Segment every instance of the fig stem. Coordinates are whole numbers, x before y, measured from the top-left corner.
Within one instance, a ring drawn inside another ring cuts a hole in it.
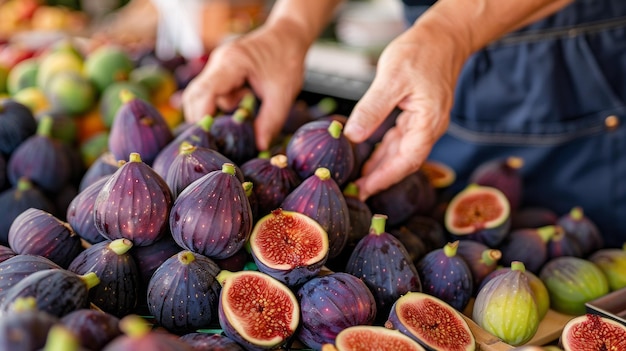
[[[222,166],[222,172],[225,173],[232,175],[235,175],[235,165],[231,163],[224,163]]]
[[[188,155],[193,153],[193,152],[198,148],[187,141],[182,141],[179,147],[179,153],[184,155]]]
[[[226,270],[221,270],[216,277],[217,280],[222,287],[224,286],[227,280],[235,274],[236,273]]]
[[[524,162],[523,158],[515,156],[511,156],[506,159],[506,166],[512,169],[516,169],[515,170],[519,169],[524,166]]]
[[[119,94],[120,100],[123,104],[127,103],[134,99],[135,97],[135,96],[130,90],[126,89],[122,89]]]
[[[247,181],[242,183],[243,188],[247,197],[248,197],[252,196],[253,192],[253,183],[249,181]]]
[[[88,290],[94,287],[100,283],[100,279],[99,278],[96,274],[95,272],[89,272],[85,274],[80,276],[81,279],[85,284]]]
[[[337,120],[333,120],[330,124],[327,130],[328,130],[329,134],[335,139],[339,139],[342,133],[343,129],[343,124]]]
[[[514,261],[512,262],[511,263],[511,270],[515,270],[523,272],[525,272],[525,266],[523,262],[521,261]]]
[[[584,215],[583,209],[579,206],[576,206],[571,209],[569,214],[572,219],[576,221],[579,221],[583,219]]]
[[[11,305],[11,310],[16,312],[29,311],[35,311],[37,308],[37,302],[35,298],[31,296],[27,297],[20,297],[15,300]]]
[[[444,244],[443,250],[444,254],[448,257],[452,257],[456,256],[458,249],[459,242],[457,239],[456,241],[450,242],[445,245]]]
[[[252,113],[255,109],[256,105],[256,98],[254,94],[250,93],[244,96],[237,107],[242,108]]]
[[[278,154],[270,158],[270,164],[276,167],[283,169],[287,167],[288,165],[288,160],[286,155],[282,154]]]
[[[555,235],[557,231],[555,226],[553,225],[548,225],[536,229],[537,233],[543,242],[546,243],[550,241]]]
[[[53,119],[52,117],[48,115],[43,115],[39,120],[37,130],[37,135],[49,137],[51,136],[51,134],[53,123]]]
[[[129,162],[142,162],[142,160],[140,154],[136,152],[131,152],[129,156]]]
[[[263,150],[258,153],[257,157],[261,159],[270,159],[272,156],[270,151],[268,150]]]
[[[232,117],[233,121],[240,124],[245,122],[248,118],[250,115],[249,111],[243,108],[239,108],[233,113]]]
[[[502,254],[500,250],[496,249],[487,249],[482,252],[481,258],[484,265],[488,266],[492,266],[496,264],[501,258]]]
[[[194,253],[188,250],[184,250],[179,253],[177,257],[179,262],[184,265],[188,265],[195,261],[196,259]]]
[[[214,119],[212,115],[205,115],[202,119],[197,122],[197,124],[200,128],[206,132],[210,131],[214,121]]]
[[[327,180],[331,178],[330,170],[328,168],[324,167],[318,167],[315,172],[314,174],[321,180],[323,181]]]
[[[370,228],[370,234],[379,235],[385,233],[387,216],[382,214],[376,214],[372,216],[372,218]]]
[[[62,325],[58,324],[52,326],[48,333],[44,347],[42,351],[75,351],[80,349],[80,344],[76,336],[66,327]]]
[[[133,243],[129,239],[123,238],[119,238],[121,239],[116,239],[110,242],[108,246],[114,253],[118,255],[122,255],[126,253],[133,247]]]
[[[131,338],[135,338],[140,337],[149,333],[151,329],[149,325],[143,318],[135,314],[131,314],[126,316],[119,321],[119,326],[123,333]]]
[[[358,198],[359,193],[359,189],[355,182],[350,182],[344,187],[343,194],[348,197]]]
[[[330,97],[325,97],[320,100],[315,106],[323,115],[327,115],[333,112],[337,107],[337,102],[334,98]]]
[[[18,180],[17,186],[17,190],[20,191],[24,191],[32,189],[32,182],[26,177],[20,177]]]

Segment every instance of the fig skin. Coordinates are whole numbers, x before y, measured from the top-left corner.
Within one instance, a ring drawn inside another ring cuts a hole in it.
[[[509,201],[512,212],[516,212],[521,205],[524,186],[524,181],[521,172],[524,162],[523,158],[515,156],[508,156],[508,157],[489,160],[484,162],[474,169],[469,178],[469,182],[481,185],[494,187],[503,192]]]
[[[225,163],[221,170],[211,171],[191,184],[180,193],[173,206],[170,216],[170,228],[173,238],[181,247],[208,257],[218,259],[223,259],[233,255],[242,248],[250,236],[253,224],[253,214],[248,198],[241,182],[236,176],[234,164]]]
[[[402,223],[401,228],[405,228],[415,235],[422,239],[426,247],[427,252],[443,247],[448,241],[448,237],[442,224],[433,218],[425,215],[416,215],[410,217],[408,220]]]
[[[584,250],[577,238],[572,235],[567,234],[563,228],[558,225],[554,225],[556,229],[554,234],[547,243],[547,261],[557,257],[566,256],[583,257]]]
[[[89,308],[78,309],[64,316],[60,320],[60,324],[72,332],[78,339],[81,346],[90,350],[101,350],[107,344],[122,333],[119,327],[119,318],[109,313]]]
[[[316,170],[314,174],[303,180],[301,184],[288,194],[281,204],[281,208],[286,211],[300,212],[316,220],[328,234],[329,246],[329,250],[328,259],[336,258],[342,251],[346,245],[348,238],[350,227],[350,219],[347,204],[340,188],[335,180],[331,177],[330,170],[321,166]]]
[[[381,214],[373,214],[369,234],[359,241],[351,254],[345,269],[345,272],[353,275],[363,280],[375,296],[377,308],[377,319],[384,322],[393,303],[401,296],[410,291],[422,291],[422,283],[417,270],[403,244],[391,234],[385,231],[386,216]]]
[[[75,231],[77,235],[90,244],[95,244],[107,240],[98,230],[94,222],[94,207],[96,199],[100,191],[108,179],[108,177],[101,177],[81,191],[73,198],[67,208],[66,215],[66,219],[71,228]]]
[[[600,249],[592,253],[588,258],[588,260],[596,264],[606,275],[609,285],[610,291],[615,291],[620,289],[626,287],[626,242],[622,248],[606,248]]]
[[[122,164],[126,162],[125,159],[117,160],[113,154],[109,151],[106,151],[99,156],[87,169],[81,179],[79,183],[79,192],[80,192],[99,179],[103,177],[107,177],[113,174]]]
[[[536,228],[548,225],[555,225],[559,216],[552,210],[548,208],[539,206],[535,206],[531,207],[522,207],[511,214],[511,230],[522,228]]]
[[[306,345],[314,349],[320,349],[324,343],[333,343],[338,333],[348,327],[358,325],[373,325],[376,315],[376,300],[365,283],[356,277],[347,273],[336,272],[330,274],[313,278],[300,287],[296,293],[301,309],[301,324],[296,334],[297,338]]]
[[[469,240],[461,240],[458,242],[457,255],[463,259],[467,264],[473,279],[473,294],[477,293],[479,287],[485,277],[497,269],[501,258],[501,250],[490,248],[484,244],[477,241],[467,239]]]
[[[218,151],[231,160],[237,165],[241,165],[247,161],[255,157],[259,152],[256,147],[256,141],[253,124],[253,112],[243,107],[239,107],[231,114],[221,115],[215,119],[210,131],[211,134],[215,140]]]
[[[622,350],[626,349],[626,326],[618,322],[603,316],[589,313],[573,318],[566,323],[559,338],[559,345],[566,351],[581,351],[604,350]]]
[[[94,223],[99,233],[109,240],[124,238],[131,240],[134,245],[138,246],[149,245],[163,236],[167,229],[169,216],[173,201],[171,191],[163,179],[148,165],[144,163],[140,154],[132,152],[129,156],[129,161],[125,163],[113,174],[109,177],[98,194],[94,204]]]
[[[20,304],[26,306],[13,308],[4,314],[0,320],[0,350],[25,351],[38,350],[43,348],[46,342],[49,330],[60,321],[58,318],[46,312],[37,309],[32,299],[26,298]]]
[[[463,311],[467,305],[474,291],[473,283],[473,279],[470,268],[466,262],[461,256],[457,255],[459,241],[453,241],[448,243],[441,248],[431,251],[422,258],[416,266],[418,272],[422,283],[422,291],[432,295],[444,301],[459,311]]]
[[[7,290],[32,273],[48,269],[61,269],[61,267],[52,261],[44,257],[39,255],[23,254],[19,254],[0,263],[0,303],[7,291]]]
[[[190,345],[196,351],[208,350],[217,351],[246,351],[243,347],[225,335],[217,334],[211,334],[200,332],[192,332],[180,336],[180,339]]]
[[[10,247],[18,254],[32,254],[44,256],[56,263],[63,268],[67,268],[70,263],[83,249],[80,238],[69,225],[68,223],[60,220],[50,213],[39,209],[30,208],[18,215],[9,229],[8,238]]]
[[[6,156],[11,155],[14,151],[22,142],[36,133],[37,127],[37,122],[31,110],[23,104],[9,98],[0,100],[0,153]]]
[[[418,292],[409,292],[397,300],[391,308],[385,327],[398,330],[416,341],[429,351],[446,350],[472,351],[476,349],[476,341],[467,323],[463,318],[460,312],[444,301],[429,294]]]
[[[560,216],[557,221],[556,224],[562,227],[567,235],[573,236],[580,245],[582,252],[582,257],[586,257],[591,253],[599,249],[604,247],[604,239],[599,229],[591,219],[585,215],[583,208],[579,206],[573,206],[569,212]]]
[[[0,263],[5,261],[8,259],[17,255],[10,247],[4,245],[0,245]]]
[[[222,288],[216,278],[220,270],[216,263],[209,258],[190,251],[184,250],[165,261],[154,273],[150,280],[147,290],[147,297],[148,309],[159,325],[174,333],[186,333],[207,327],[216,320],[218,299]]]
[[[290,167],[298,174],[301,179],[306,179],[314,174],[316,170],[321,167],[326,168],[330,171],[331,177],[336,181],[339,186],[342,186],[348,181],[354,167],[354,157],[352,145],[343,133],[343,125],[340,121],[327,119],[309,122],[300,127],[289,140],[286,149],[286,153]]]
[[[503,265],[508,266],[514,261],[523,261],[526,270],[537,274],[543,265],[548,259],[548,253],[547,248],[548,244],[558,230],[561,230],[560,226],[550,225],[538,228],[523,228],[511,231],[504,240],[498,247],[502,254],[501,261]]]
[[[167,332],[152,330],[146,320],[135,314],[124,316],[119,322],[119,326],[123,334],[115,338],[103,347],[101,351],[127,351],[140,350],[163,351],[192,351],[193,348],[173,334]]]
[[[321,351],[351,351],[368,350],[391,351],[404,350],[411,351],[424,351],[425,349],[417,342],[399,331],[376,325],[360,325],[346,328],[339,333],[335,341],[335,345],[329,344],[324,344]]]

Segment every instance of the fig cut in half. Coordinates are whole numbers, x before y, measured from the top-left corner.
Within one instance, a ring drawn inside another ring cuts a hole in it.
[[[397,331],[380,326],[359,325],[346,328],[338,334],[334,345],[330,344],[326,344],[322,346],[322,351],[367,351],[371,350],[388,351],[424,351],[425,349],[419,344],[409,337]]]
[[[507,234],[510,227],[510,206],[509,201],[502,191],[494,187],[479,185],[474,183],[469,185],[453,197],[448,206],[445,213],[445,227],[454,236],[459,238],[474,239],[484,243],[491,247],[496,247],[500,244]]]
[[[299,212],[285,210],[278,208],[257,221],[250,237],[251,254],[259,270],[290,286],[294,286],[305,282],[317,274],[325,263],[328,257],[329,249],[329,241],[327,233],[317,221]]]
[[[394,303],[385,326],[390,329],[396,329],[418,342],[427,350],[448,351],[476,351],[476,340],[467,323],[460,312],[444,301],[434,296],[421,292],[409,292],[402,296]]]
[[[612,319],[598,315],[589,313],[571,319],[564,327],[559,342],[565,351],[580,351],[613,350],[626,350],[626,326]]]
[[[293,336],[300,322],[300,309],[296,296],[287,286],[263,272],[247,270],[232,272],[223,269],[216,277],[222,286],[218,308],[219,322],[226,335],[242,345],[248,350],[257,350],[270,349],[284,344]]]

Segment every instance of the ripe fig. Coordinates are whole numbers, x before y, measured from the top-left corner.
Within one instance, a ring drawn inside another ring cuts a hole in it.
[[[430,183],[435,189],[439,190],[447,188],[455,182],[456,178],[456,172],[449,166],[441,162],[433,160],[426,160],[420,168],[422,172],[426,177]]]
[[[260,350],[269,349],[281,346],[293,337],[300,322],[300,309],[298,301],[295,295],[286,285],[266,274],[261,272],[248,270],[233,272],[223,270],[216,276],[222,287],[218,307],[220,325],[226,336],[241,344],[247,350]]]
[[[350,220],[350,227],[347,244],[353,247],[357,242],[368,234],[372,216],[372,212],[367,203],[359,199],[359,190],[357,186],[354,182],[349,182],[344,188],[342,192],[343,194],[348,208]]]
[[[511,212],[509,202],[505,195],[497,188],[475,184],[469,184],[467,187],[455,195],[451,200],[446,209],[445,216],[445,226],[449,233],[455,237],[461,239],[474,239],[494,248],[498,246],[508,234],[510,226],[510,216]]]
[[[109,151],[106,151],[99,156],[88,168],[85,172],[79,184],[79,191],[83,190],[88,186],[95,182],[98,179],[112,175],[122,164],[126,162],[125,159],[117,160],[113,154]]]
[[[102,236],[110,240],[122,238],[128,239],[136,246],[148,245],[159,239],[165,232],[167,228],[169,215],[173,201],[170,189],[165,182],[152,168],[142,161],[140,154],[134,152],[129,155],[129,161],[120,166],[118,170],[108,178],[96,198],[93,209],[95,226]]]
[[[395,237],[404,245],[412,261],[416,266],[419,262],[426,254],[434,249],[429,250],[424,242],[421,237],[417,235],[408,229],[404,226],[401,227],[389,230],[389,232]]]
[[[47,195],[42,192],[38,186],[34,184],[27,178],[24,177],[19,179],[17,184],[10,188],[0,192],[0,213],[3,213],[0,217],[0,243],[8,246],[8,235],[10,227],[16,217],[29,208],[36,208],[50,213],[54,213],[56,209],[54,204]]]
[[[335,111],[337,107],[337,100],[331,97],[325,97],[312,104],[307,103],[304,99],[299,99],[294,102],[290,108],[284,126],[283,124],[282,133],[288,135],[293,134],[298,128],[307,123],[329,115]]]
[[[418,342],[427,350],[450,351],[471,351],[476,350],[476,341],[467,323],[459,311],[444,301],[429,294],[418,292],[408,292],[395,302],[385,323],[385,327],[398,330]]]
[[[7,313],[0,318],[0,350],[21,351],[39,350],[43,348],[46,342],[49,330],[59,322],[58,318],[46,312],[38,310],[34,299],[26,297],[16,300]]]
[[[60,141],[51,137],[50,132],[51,132],[52,120],[50,116],[44,116],[38,122],[37,132],[22,142],[12,153],[7,165],[7,173],[9,180],[12,185],[16,185],[20,178],[25,177],[29,179],[44,191],[50,194],[57,194],[70,180],[70,160],[68,154]]]
[[[559,345],[563,347],[564,351],[620,350],[626,350],[626,326],[609,318],[594,314],[587,313],[583,315],[573,318],[566,323],[559,339]]]
[[[585,303],[600,297],[608,293],[609,289],[608,280],[600,268],[595,264],[585,259],[571,256],[563,256],[552,259],[544,265],[539,274],[539,278],[543,281],[549,293],[550,299],[550,307],[556,311],[572,315],[580,315],[585,314],[586,310]]]
[[[220,270],[216,263],[209,258],[189,251],[184,250],[165,261],[154,273],[150,280],[147,291],[147,300],[150,314],[154,316],[158,324],[175,333],[187,333],[210,325],[217,317],[217,306],[221,288],[220,284],[216,278]]]
[[[231,163],[224,163],[221,170],[211,171],[188,186],[181,192],[175,202],[170,215],[170,230],[175,241],[182,247],[191,251],[216,259],[222,259],[233,255],[240,250],[249,238],[253,225],[252,210],[241,181],[236,177],[235,165]]]
[[[343,134],[343,124],[335,120],[316,120],[318,121],[309,122],[300,127],[293,135],[288,142],[286,149],[286,153],[290,167],[299,175],[301,179],[305,179],[313,175],[318,168],[322,167],[328,169],[332,178],[336,181],[339,186],[343,186],[348,180],[354,167],[354,156],[352,146],[350,142]]]
[[[558,219],[558,215],[552,210],[548,208],[539,206],[535,206],[531,207],[521,207],[511,214],[511,230],[522,228],[536,228],[548,225],[555,225]]]
[[[150,324],[143,318],[135,314],[131,314],[122,318],[118,324],[123,334],[117,337],[107,344],[101,351],[125,351],[142,350],[165,351],[193,351],[192,347],[174,335],[163,331],[152,330]]]
[[[203,147],[218,151],[215,139],[210,132],[214,119],[211,115],[207,115],[197,122],[191,125],[182,132],[174,137],[175,138],[160,150],[155,159],[152,166],[155,171],[164,178],[166,177],[169,167],[173,160],[180,151],[181,144],[185,142],[192,146]]]
[[[359,241],[351,254],[345,269],[345,272],[353,275],[363,280],[372,292],[376,299],[377,311],[377,318],[384,320],[388,314],[393,303],[401,296],[410,291],[422,291],[420,276],[406,249],[400,241],[391,234],[387,232],[385,227],[387,216],[380,214],[373,214],[369,234]]]
[[[512,264],[510,270],[489,280],[477,294],[472,314],[472,318],[477,324],[490,333],[498,337],[510,345],[518,346],[527,342],[536,334],[540,321],[538,307],[533,293],[528,282],[528,277],[524,274],[525,268],[522,262],[517,261]]]
[[[294,170],[288,166],[287,157],[283,154],[277,154],[270,157],[256,157],[248,161],[241,165],[241,170],[246,180],[253,182],[253,191],[257,200],[259,205],[258,212],[259,217],[268,214],[273,210],[279,208],[286,196],[300,184],[301,180]]]
[[[537,228],[522,228],[511,231],[498,247],[502,254],[501,263],[507,266],[514,261],[523,261],[525,269],[534,273],[538,273],[541,268],[548,258],[548,254],[547,247],[549,242],[558,230],[561,228],[554,225],[550,225]]]
[[[298,212],[286,211],[279,208],[258,220],[249,238],[250,253],[259,270],[291,287],[297,286],[317,275],[328,258],[329,246],[328,236],[323,228],[313,219]]]
[[[18,215],[11,226],[9,230],[8,238],[10,247],[18,254],[32,254],[44,256],[66,269],[70,263],[83,249],[80,238],[68,224],[60,220],[48,212],[38,209],[30,208]]]
[[[575,237],[583,250],[582,257],[586,257],[592,252],[604,247],[604,240],[600,231],[596,224],[591,219],[585,215],[584,210],[579,206],[573,206],[569,212],[559,217],[556,224],[561,226],[564,230],[566,234]]]
[[[610,290],[613,291],[626,287],[626,244],[621,248],[606,248],[600,249],[592,253],[588,258],[588,260],[594,263],[603,271],[607,278]]]
[[[485,186],[490,186],[499,189],[506,197],[510,203],[511,211],[515,212],[521,205],[523,189],[523,178],[521,174],[521,169],[524,164],[524,159],[516,156],[507,156],[509,157],[488,160],[478,166],[469,176],[469,182]]]
[[[128,90],[123,90],[120,94],[123,104],[117,111],[110,130],[108,144],[108,148],[117,160],[125,160],[131,152],[140,154],[147,165],[151,165],[158,154],[167,144],[173,140],[173,135],[164,118],[152,103],[137,97]]]
[[[414,340],[398,331],[375,325],[360,325],[346,328],[338,334],[334,344],[324,344],[321,351],[353,351],[368,350],[391,351],[405,350],[408,351],[424,351],[425,349],[418,343]]]
[[[418,272],[422,283],[422,291],[432,295],[446,302],[459,311],[462,311],[467,305],[474,291],[473,280],[469,266],[463,258],[457,255],[459,241],[453,241],[448,243],[441,248],[433,250],[424,256],[416,266]]]
[[[196,351],[206,350],[221,351],[246,351],[243,347],[228,337],[222,334],[211,334],[203,332],[191,332],[180,336],[180,339],[190,345]]]
[[[460,257],[466,262],[473,278],[473,293],[475,294],[484,278],[489,274],[497,269],[502,255],[500,250],[491,248],[477,241],[468,239],[458,241],[457,254]]]
[[[8,289],[15,285],[24,278],[29,275],[36,272],[48,269],[60,269],[61,267],[52,261],[44,257],[39,255],[23,254],[19,254],[0,263],[0,301],[2,300]]]
[[[35,134],[37,129],[37,122],[31,110],[23,104],[9,98],[0,100],[0,152],[6,156],[11,155],[16,148],[24,141]]]
[[[222,115],[216,118],[210,130],[211,134],[215,139],[217,150],[222,154],[233,161],[236,165],[240,165],[253,158],[258,154],[257,150],[253,125],[253,113],[245,108],[241,107],[231,114]]]
[[[87,308],[89,304],[88,291],[99,283],[99,279],[95,273],[91,272],[84,275],[78,275],[70,271],[63,269],[44,269],[30,274],[8,289],[3,299],[0,303],[0,314],[6,313],[14,302],[18,299],[26,297],[33,297],[36,302],[37,309],[47,312],[55,316],[60,318],[73,311],[82,308]]]
[[[119,318],[109,313],[90,308],[82,308],[69,313],[60,319],[60,324],[72,332],[78,339],[81,346],[90,350],[101,350],[107,344],[122,333],[119,327]]]
[[[583,252],[587,250],[581,247],[581,244],[575,236],[566,233],[564,229],[559,225],[555,225],[555,232],[547,243],[547,260],[562,256],[568,256],[583,257]]]
[[[18,255],[18,254],[13,251],[10,247],[4,245],[0,245],[0,263],[5,261],[10,258],[15,256]]]
[[[389,226],[392,227],[400,225],[414,215],[422,215],[430,213],[435,202],[435,196],[434,189],[424,174],[419,171],[410,174],[394,185],[370,197],[366,202],[373,213],[379,213],[387,215],[389,219]]]
[[[94,223],[94,207],[95,201],[100,191],[108,179],[107,177],[101,177],[88,186],[74,197],[68,206],[67,210],[66,219],[71,228],[75,231],[78,236],[90,244],[101,242],[107,239],[100,233]]]
[[[310,347],[317,350],[325,343],[333,343],[338,333],[345,328],[358,325],[372,325],[376,316],[376,303],[373,295],[365,283],[355,276],[342,272],[337,272],[326,275],[314,277],[299,288],[296,293],[301,309],[301,325],[296,335],[301,342]]]
[[[443,247],[448,242],[448,238],[442,224],[433,218],[425,215],[416,215],[410,217],[408,220],[402,223],[401,227],[404,227],[417,236],[424,242],[427,252]]]
[[[79,254],[69,265],[68,270],[80,275],[93,271],[99,278],[101,283],[89,290],[89,301],[105,312],[121,317],[134,311],[137,304],[140,285],[140,278],[137,266],[129,251],[133,245],[130,240],[123,238],[110,241],[105,241],[91,245]]]

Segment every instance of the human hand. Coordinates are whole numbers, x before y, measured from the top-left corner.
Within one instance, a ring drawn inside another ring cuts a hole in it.
[[[212,52],[204,69],[188,86],[183,93],[183,110],[187,121],[194,122],[209,114],[214,115],[218,108],[224,110],[232,110],[251,89],[262,102],[255,120],[255,133],[258,150],[267,150],[274,137],[278,135],[290,108],[303,83],[304,61],[308,47],[289,27],[289,23],[278,23],[262,26],[257,30],[225,44],[217,48]]]
[[[376,76],[370,87],[355,107],[345,126],[344,133],[353,142],[357,143],[365,141],[397,106],[401,111],[397,118],[395,126],[388,130],[362,169],[361,177],[356,182],[362,200],[395,184],[411,173],[417,171],[430,152],[434,143],[441,137],[446,130],[449,122],[449,115],[453,101],[454,88],[459,72],[466,57],[463,50],[456,51],[454,44],[431,40],[429,35],[417,34],[407,31],[390,43],[381,54],[377,67]]]

